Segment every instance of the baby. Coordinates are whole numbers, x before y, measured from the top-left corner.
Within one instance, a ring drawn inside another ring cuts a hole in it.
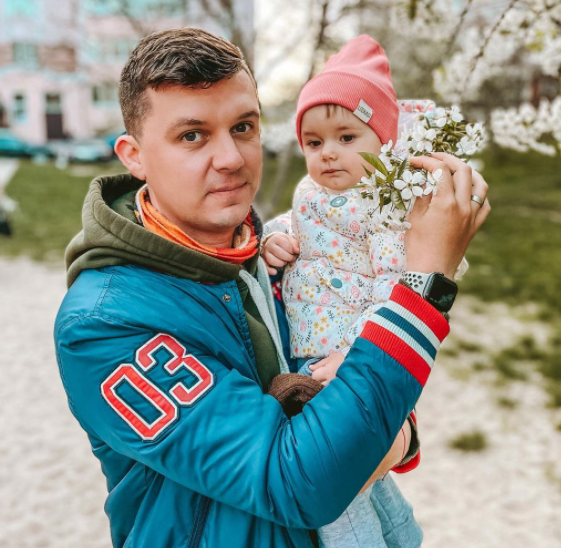
[[[357,153],[364,152],[380,154],[382,145],[397,138],[399,109],[385,52],[371,37],[361,36],[352,40],[326,63],[324,70],[304,86],[297,105],[297,135],[306,160],[308,174],[295,189],[292,211],[266,224],[262,255],[271,273],[286,265],[282,280],[282,293],[290,326],[292,356],[298,359],[300,372],[311,375],[325,385],[332,379],[367,320],[388,300],[393,287],[406,269],[403,232],[389,230],[374,222],[376,211],[373,201],[362,197],[360,190],[354,188],[365,174],[363,166],[369,167]],[[320,541],[325,548],[382,547],[419,548],[423,533],[414,518],[411,508],[389,476],[357,497],[338,521],[319,529]],[[392,451],[403,458],[407,432],[415,428],[413,415],[397,438]],[[413,443],[407,457],[395,471],[403,472],[414,468],[419,460],[418,443]]]

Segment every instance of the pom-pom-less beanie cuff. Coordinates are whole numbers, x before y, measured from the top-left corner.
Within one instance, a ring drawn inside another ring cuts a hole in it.
[[[330,71],[318,75],[307,84],[303,90],[298,103],[296,124],[297,137],[302,148],[301,127],[302,117],[307,110],[316,106],[326,104],[336,104],[348,109],[374,130],[383,144],[391,141],[396,142],[399,111],[395,97],[391,97],[383,90],[372,82],[361,76],[337,71]]]

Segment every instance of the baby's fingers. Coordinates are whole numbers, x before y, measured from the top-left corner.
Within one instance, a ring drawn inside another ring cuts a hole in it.
[[[295,259],[295,255],[291,252],[292,250],[292,244],[288,249],[284,246],[282,246],[276,243],[272,243],[269,248],[269,252],[273,255],[280,260],[284,261],[285,264],[291,262]]]

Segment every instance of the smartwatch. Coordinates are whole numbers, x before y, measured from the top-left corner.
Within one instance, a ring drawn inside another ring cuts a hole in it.
[[[440,312],[447,315],[453,304],[459,288],[455,282],[445,277],[443,273],[425,273],[408,271],[403,276],[399,282],[405,285],[421,296]]]

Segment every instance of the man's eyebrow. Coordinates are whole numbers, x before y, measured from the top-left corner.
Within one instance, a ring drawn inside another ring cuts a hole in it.
[[[206,125],[206,122],[191,118],[177,118],[169,127],[167,133],[171,133],[181,128],[188,126],[194,126],[198,127]]]
[[[260,115],[258,111],[254,110],[250,110],[250,111],[244,113],[237,119],[240,120],[248,118],[255,117],[259,118]]]

